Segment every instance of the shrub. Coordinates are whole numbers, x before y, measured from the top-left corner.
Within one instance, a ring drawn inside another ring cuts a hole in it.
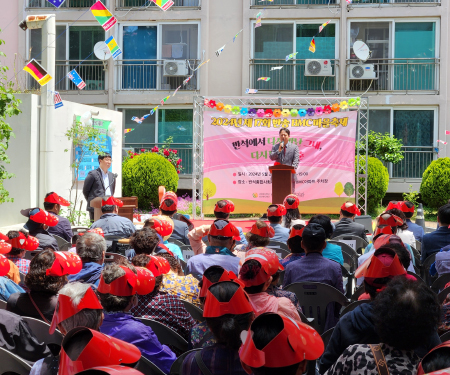
[[[123,190],[124,196],[138,196],[138,203],[140,208],[149,208],[152,203],[154,207],[159,207],[158,186],[165,186],[166,191],[177,191],[179,177],[175,168],[169,161],[159,154],[153,153],[142,153],[144,154],[134,156],[126,160],[123,164],[122,170],[123,182]]]
[[[389,162],[396,164],[404,159],[404,153],[402,149],[403,145],[402,140],[395,138],[395,136],[388,133],[382,134],[374,131],[370,131],[368,135],[368,157],[375,157],[386,163]],[[355,144],[356,150],[358,150],[358,143]],[[365,151],[360,150],[362,154],[365,155]]]
[[[423,174],[420,190],[421,197],[427,206],[434,208],[438,208],[447,203],[450,198],[450,158],[446,157],[447,158],[440,158],[432,162],[428,167]]]
[[[367,202],[367,206],[368,212],[372,212],[376,209],[385,195],[388,188],[389,182],[389,176],[387,168],[385,167],[379,159],[372,157],[368,157],[368,165]],[[365,163],[365,161],[363,157],[360,161],[363,167]],[[357,162],[355,157],[355,166]],[[360,191],[360,194],[363,194],[363,191]]]

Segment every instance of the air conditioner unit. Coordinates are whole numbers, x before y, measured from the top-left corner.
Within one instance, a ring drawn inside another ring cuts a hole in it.
[[[165,59],[163,69],[164,67],[164,74],[163,74],[165,77],[170,76],[187,76],[189,75],[188,70],[188,66],[186,60],[166,60]]]
[[[350,79],[360,79],[365,80],[372,79],[370,80],[377,79],[378,79],[377,74],[375,71],[375,65],[373,64],[350,64]]]
[[[330,60],[324,59],[306,59],[305,62],[305,71],[304,75],[307,76],[334,76],[332,65]]]

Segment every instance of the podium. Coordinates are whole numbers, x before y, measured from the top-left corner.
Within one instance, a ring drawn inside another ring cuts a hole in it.
[[[125,206],[119,207],[119,211],[118,215],[129,219],[133,222],[133,211],[137,208],[138,204],[138,197],[116,197],[123,201]],[[94,221],[97,221],[102,215],[102,197],[96,197],[90,201],[90,206],[94,208]],[[110,196],[106,196],[103,198],[107,198]]]
[[[284,199],[287,195],[292,194],[295,190],[295,181],[294,177],[296,172],[295,168],[291,166],[280,164],[282,165],[278,165],[269,167],[269,170],[272,175],[272,204],[283,204]]]

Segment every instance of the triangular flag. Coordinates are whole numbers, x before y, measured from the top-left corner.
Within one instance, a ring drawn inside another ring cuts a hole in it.
[[[115,59],[121,55],[122,53],[122,52],[113,36],[110,36],[105,42],[109,49],[112,55],[113,59]]]
[[[55,92],[54,95],[54,105],[55,109],[57,109],[63,106],[63,104],[61,96],[60,96],[59,92]]]
[[[233,38],[233,43],[234,43],[239,34],[244,30],[242,28]]]
[[[261,26],[262,18],[262,12],[260,12],[256,15],[256,19],[255,28],[257,28]]]
[[[130,132],[136,130],[133,128],[128,128],[124,130],[124,134],[126,134]]]
[[[166,97],[161,100],[161,105],[165,105],[164,104],[170,97],[170,95]]]
[[[322,24],[319,28],[319,33],[321,33],[324,28],[329,24],[331,20],[328,21]]]
[[[310,43],[309,50],[310,51],[313,53],[315,53],[316,49],[314,37],[313,38]]]
[[[223,51],[226,45],[223,45],[222,47],[218,49],[215,53],[218,58],[220,55]]]
[[[100,0],[98,0],[90,8],[92,13],[97,20],[103,28],[106,32],[107,31],[113,27],[117,22],[117,20],[105,6]]]
[[[46,85],[52,78],[42,66],[34,59],[33,59],[22,69],[28,72],[38,83],[42,86]]]
[[[153,2],[164,11],[168,10],[168,9],[174,5],[174,2],[171,0],[150,0]]]

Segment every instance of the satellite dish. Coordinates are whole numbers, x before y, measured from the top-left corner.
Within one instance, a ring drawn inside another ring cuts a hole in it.
[[[104,61],[109,59],[111,57],[111,53],[108,47],[104,41],[99,41],[101,42],[96,43],[94,47],[94,53],[97,58]]]
[[[353,45],[353,50],[356,56],[363,62],[365,62],[369,57],[371,53],[367,44],[361,41],[355,41]]]

